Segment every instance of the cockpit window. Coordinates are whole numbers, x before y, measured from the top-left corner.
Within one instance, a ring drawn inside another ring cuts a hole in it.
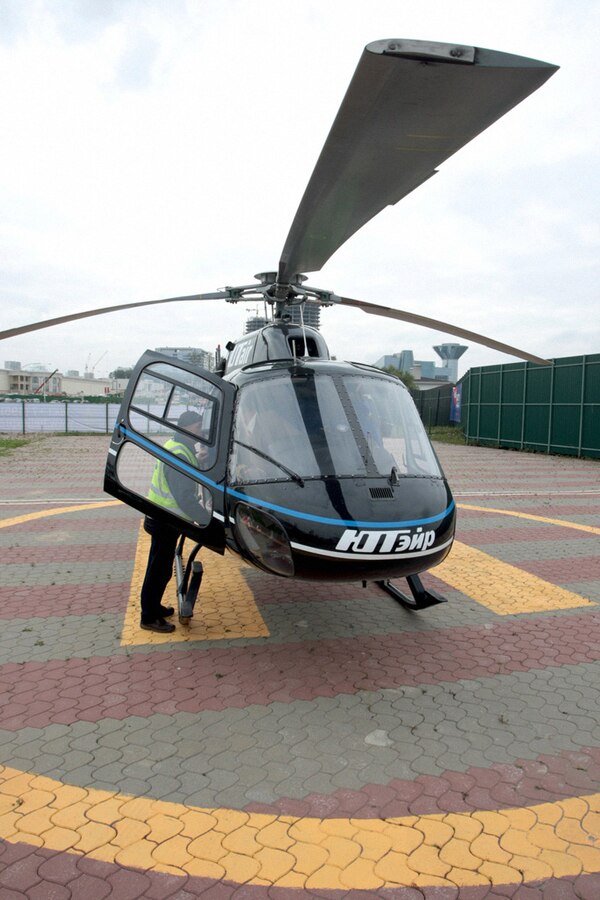
[[[442,474],[415,406],[407,391],[398,383],[373,376],[344,376],[343,382],[362,434],[380,474],[389,474],[391,461],[396,468],[398,475],[441,477]]]
[[[234,442],[230,465],[230,480],[237,481],[274,480],[291,478],[287,469],[306,477],[317,477],[321,474],[291,380],[286,372],[285,376],[259,381],[244,387],[240,392],[234,422]]]
[[[268,480],[286,480],[325,477],[390,477],[394,468],[397,476],[441,477],[441,472],[418,414],[409,395],[400,384],[387,378],[362,374],[317,374],[311,370],[301,370],[254,382],[241,388],[234,420],[233,445],[229,473],[230,480],[235,483]]]

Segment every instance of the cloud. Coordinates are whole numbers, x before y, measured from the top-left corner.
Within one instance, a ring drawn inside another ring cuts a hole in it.
[[[27,32],[28,26],[30,19],[30,11],[21,0],[5,0],[0,6],[0,44],[10,45]]]
[[[125,89],[140,90],[150,87],[155,63],[159,53],[159,45],[157,41],[147,35],[139,35],[123,54],[119,61],[115,81]]]

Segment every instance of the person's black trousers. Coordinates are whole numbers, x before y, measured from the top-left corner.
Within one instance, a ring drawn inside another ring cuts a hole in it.
[[[166,587],[173,574],[174,559],[177,542],[180,536],[179,532],[147,516],[144,521],[144,528],[151,536],[151,543],[146,572],[140,595],[141,603],[141,620],[145,623],[151,622],[160,617],[159,609]]]

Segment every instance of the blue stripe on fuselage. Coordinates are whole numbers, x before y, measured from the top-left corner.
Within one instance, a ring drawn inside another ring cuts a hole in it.
[[[335,526],[387,529],[418,526],[432,524],[442,520],[454,510],[455,504],[454,499],[445,510],[435,516],[419,519],[400,521],[358,521],[324,517],[298,511],[269,502],[218,484],[204,475],[196,468],[191,466],[176,456],[165,451],[160,447],[120,424],[119,429],[128,439],[142,447],[151,450],[153,454],[164,460],[168,464],[191,476],[194,480],[207,485],[213,489],[235,498],[243,500],[256,506],[300,520]]]

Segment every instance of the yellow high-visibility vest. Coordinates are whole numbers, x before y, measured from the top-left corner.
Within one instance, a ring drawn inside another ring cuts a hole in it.
[[[188,520],[191,519],[180,508],[170,491],[166,475],[164,462],[157,460],[148,493],[147,498],[157,506],[167,509]],[[181,457],[192,466],[197,468],[197,460],[192,450],[180,441],[170,439],[164,444],[164,449],[177,456]]]

